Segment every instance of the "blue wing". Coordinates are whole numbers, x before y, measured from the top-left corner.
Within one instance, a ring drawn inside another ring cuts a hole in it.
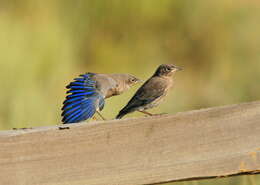
[[[93,80],[94,73],[87,73],[83,75],[82,76],[81,74],[79,78],[75,78],[74,81],[69,84],[69,85],[65,88],[70,89],[66,92],[70,94],[68,96],[67,94],[65,101],[62,103],[64,104],[62,108],[62,117],[63,117],[62,121],[64,124],[69,123],[76,123],[91,118],[95,113],[97,109],[102,110],[104,106],[104,98],[96,88],[96,82],[97,81]]]

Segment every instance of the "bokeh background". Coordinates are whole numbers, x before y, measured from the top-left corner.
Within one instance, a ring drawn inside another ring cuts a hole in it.
[[[60,124],[60,109],[65,96],[65,87],[74,77],[86,72],[111,73],[131,73],[145,80],[151,75],[160,63],[173,63],[186,69],[177,74],[175,88],[163,104],[150,112],[158,113],[162,112],[173,113],[195,109],[251,101],[260,100],[260,1],[254,0],[220,0],[216,1],[204,0],[190,1],[186,0],[85,0],[0,0],[0,72],[1,84],[0,129],[10,129],[16,127],[30,127]],[[107,100],[103,115],[112,120],[140,85],[136,85],[133,89],[122,95]],[[231,178],[198,182],[194,181],[174,184],[200,184],[226,185],[231,184],[260,184],[260,179],[255,176]],[[134,113],[128,116],[143,116],[138,113]]]

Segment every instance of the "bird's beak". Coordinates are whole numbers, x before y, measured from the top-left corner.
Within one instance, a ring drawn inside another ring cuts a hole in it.
[[[145,80],[138,79],[137,83],[143,83],[144,81]]]
[[[175,67],[176,71],[180,71],[184,69],[183,68],[175,66],[174,69]]]

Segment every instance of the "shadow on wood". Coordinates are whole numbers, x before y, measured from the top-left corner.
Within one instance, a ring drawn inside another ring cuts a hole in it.
[[[258,173],[260,169],[260,102],[252,102],[243,104],[212,108],[169,115],[145,118],[128,119],[67,125],[61,126],[44,127],[0,132],[0,164],[1,168],[0,179],[0,184],[11,185],[74,185],[78,184],[89,185],[132,185],[151,184],[197,178],[205,178],[234,175],[244,173]]]

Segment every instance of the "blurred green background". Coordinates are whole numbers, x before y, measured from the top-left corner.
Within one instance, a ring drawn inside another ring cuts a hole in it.
[[[0,0],[0,70],[1,84],[0,129],[10,129],[14,127],[30,127],[60,124],[60,109],[65,96],[65,87],[74,77],[86,72],[111,73],[130,73],[145,80],[151,75],[160,63],[173,63],[186,69],[177,74],[175,88],[162,105],[150,112],[156,113],[165,112],[169,113],[256,100],[260,100],[260,1],[252,0],[220,0],[216,1],[204,0],[189,1],[185,0],[79,0],[47,0],[43,1],[35,0]],[[140,85],[137,85],[131,90],[122,95],[107,100],[103,115],[112,120]],[[183,185],[196,184],[211,184],[215,185],[238,184],[259,184],[254,175],[249,177],[237,177],[210,181],[174,183]],[[134,113],[128,116],[143,116],[138,113]]]

